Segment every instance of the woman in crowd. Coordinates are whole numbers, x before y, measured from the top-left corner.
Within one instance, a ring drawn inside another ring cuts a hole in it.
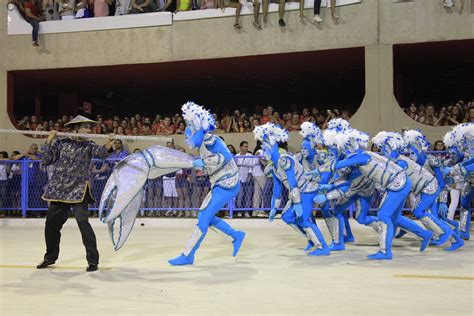
[[[464,116],[460,105],[458,104],[460,103],[456,103],[451,109],[449,114],[447,117],[447,121],[445,125],[450,125],[452,126],[457,125],[463,122],[463,118]]]
[[[119,135],[126,135],[124,127],[120,126],[118,126],[115,131],[114,134]]]
[[[416,120],[417,121],[419,117],[418,114],[418,110],[416,104],[413,102],[411,102],[409,106],[406,110],[406,114],[414,120]]]
[[[175,134],[177,134],[184,135],[185,129],[186,128],[185,123],[181,121],[182,122],[179,122],[177,126],[178,126],[175,132]]]
[[[437,140],[434,144],[433,146],[433,150],[436,151],[445,151],[446,149],[444,144],[442,140]]]
[[[252,128],[249,119],[245,118],[242,122],[242,123],[239,129],[241,133],[250,132],[252,132]]]
[[[227,144],[227,147],[232,155],[234,156],[238,153],[237,152],[234,146],[230,144]]]

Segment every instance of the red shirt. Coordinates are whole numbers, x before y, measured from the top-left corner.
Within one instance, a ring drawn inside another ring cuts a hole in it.
[[[260,121],[262,125],[266,123],[271,121],[269,117],[267,116],[262,116]]]
[[[37,16],[35,17],[39,16],[37,14],[37,9],[35,4],[30,2],[26,2],[25,4],[24,2],[24,7],[26,12],[26,9],[30,9],[32,15]]]

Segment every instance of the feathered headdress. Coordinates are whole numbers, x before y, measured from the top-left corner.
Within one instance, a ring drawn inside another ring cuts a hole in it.
[[[397,132],[390,132],[382,131],[377,134],[373,139],[372,137],[372,142],[379,148],[383,146],[383,145],[387,145],[393,150],[398,150],[402,149],[406,146],[403,138],[401,134]]]
[[[336,129],[325,129],[322,134],[323,134],[323,139],[326,146],[333,146],[331,147],[337,146],[336,142],[336,138],[339,133]]]
[[[316,125],[316,124],[309,122],[303,122],[301,125],[301,130],[300,134],[301,136],[309,141],[312,147],[314,147],[317,145],[324,145],[323,133],[321,131]]]
[[[335,138],[335,142],[338,148],[341,149],[346,149],[352,140],[353,141],[357,143],[359,147],[366,148],[367,148],[369,140],[369,136],[368,134],[363,132],[352,128],[342,132],[338,132]]]
[[[338,131],[344,131],[350,129],[351,127],[350,123],[346,120],[341,118],[334,118],[336,119],[331,119],[327,124],[327,128],[330,129],[334,129]]]
[[[215,130],[216,124],[214,118],[210,112],[201,106],[192,102],[186,102],[182,107],[183,117],[186,122],[186,125],[191,125],[197,130],[202,129],[206,132],[210,132]]]
[[[350,123],[348,121],[341,118],[335,118],[337,119],[332,119],[327,123],[327,127],[328,128],[323,131],[323,139],[326,146],[337,146],[337,142],[336,139],[341,132],[351,129]]]
[[[453,130],[455,140],[459,145],[462,148],[467,148],[468,144],[467,146],[468,141],[472,141],[474,138],[474,123],[464,123],[456,126]]]
[[[453,129],[444,135],[443,140],[444,143],[447,148],[455,146],[455,147],[459,147],[462,148],[462,144],[458,142],[458,140],[456,136],[456,131]]]
[[[403,133],[403,138],[406,144],[414,146],[419,151],[424,151],[429,150],[430,146],[430,144],[426,137],[418,130],[408,130]]]
[[[289,132],[279,126],[269,122],[263,125],[256,126],[253,131],[256,140],[260,140],[262,143],[264,142],[268,143],[273,146],[274,144],[282,142],[287,142],[289,138]]]

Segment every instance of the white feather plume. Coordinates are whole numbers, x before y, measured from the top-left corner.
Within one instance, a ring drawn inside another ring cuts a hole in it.
[[[262,141],[260,142],[265,142],[269,143],[273,145],[277,143],[287,142],[289,138],[289,135],[287,131],[279,126],[269,122],[263,125],[256,126],[253,131],[255,139]]]
[[[355,136],[354,134],[355,139],[357,142],[360,148],[365,149],[367,149],[370,137],[368,133],[363,132],[359,130],[354,130],[356,134]]]
[[[334,129],[326,129],[323,131],[323,135],[324,143],[328,146],[337,146],[336,141],[336,137],[340,134],[343,132],[338,132],[338,131]]]
[[[407,145],[411,145],[415,147],[420,150],[424,151],[429,150],[430,145],[427,139],[426,138],[420,131],[416,130],[408,130],[403,133],[403,138]]]
[[[339,132],[338,132],[335,138],[335,142],[337,147],[341,150],[342,150],[346,149],[348,145],[352,142],[354,142],[360,147],[358,148],[366,149],[368,145],[369,140],[369,136],[368,134],[363,132],[356,129],[351,128],[345,131]]]
[[[460,142],[458,143],[463,143],[467,141],[467,140],[471,140],[474,139],[474,123],[463,123],[465,124],[460,124],[458,125],[454,128],[456,141]]]
[[[443,141],[446,147],[458,146],[461,145],[458,141],[456,135],[456,131],[453,129],[444,135]]]
[[[346,120],[341,118],[334,118],[336,119],[331,119],[327,124],[327,128],[330,129],[335,129],[339,131],[344,131],[350,129],[351,127],[350,123]]]
[[[196,129],[203,128],[206,132],[215,130],[215,122],[214,118],[210,112],[201,106],[193,102],[190,101],[182,105],[182,109],[183,117],[187,124],[191,123]]]
[[[379,148],[383,146],[383,145],[387,145],[394,150],[396,150],[403,149],[405,146],[405,142],[401,134],[396,132],[392,132],[382,131],[383,132],[379,132],[376,136],[372,138],[372,142]]]
[[[308,139],[313,147],[319,144],[323,145],[324,143],[323,135],[321,131],[317,125],[313,123],[309,122],[303,122],[301,125],[301,130],[300,135],[304,138]]]
[[[351,139],[349,131],[341,131],[336,134],[334,141],[335,141],[335,145],[340,151],[344,151],[349,143]]]

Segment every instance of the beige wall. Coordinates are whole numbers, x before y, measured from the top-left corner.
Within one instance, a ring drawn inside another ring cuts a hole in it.
[[[460,0],[455,1],[456,6],[453,10],[444,8],[442,4],[443,0],[416,0],[415,2],[401,3],[394,3],[390,0],[381,0],[379,6],[380,6],[379,15],[379,44],[386,44],[408,43],[449,40],[466,39],[473,38],[474,32],[474,18],[472,9],[473,1],[465,0],[465,7],[460,14],[459,7]]]
[[[233,29],[233,18],[220,18],[177,22],[169,26],[90,32],[51,34],[39,38],[43,48],[39,53],[30,48],[31,37],[27,35],[9,36],[5,42],[7,51],[16,54],[7,54],[5,65],[7,70],[26,69],[74,67],[157,62],[266,54],[276,53],[374,45],[377,41],[377,7],[372,0],[362,4],[346,6],[341,9],[342,20],[337,26],[329,19],[320,30],[312,24],[303,25],[299,21],[298,13],[294,10],[286,14],[288,25],[284,30],[278,27],[277,14],[270,14],[269,26],[258,32],[252,25],[250,16],[243,17],[243,28],[240,32]],[[4,22],[6,8],[1,6],[0,13]],[[5,37],[4,32],[0,36]]]
[[[13,70],[112,65],[215,58],[349,47],[365,47],[366,94],[361,107],[351,120],[353,125],[373,134],[383,129],[421,128],[431,140],[439,139],[446,132],[446,128],[435,128],[419,124],[413,121],[402,112],[393,95],[393,63],[392,44],[474,38],[474,18],[471,1],[467,1],[463,13],[449,12],[442,7],[442,1],[432,0],[418,0],[412,3],[394,3],[390,0],[365,0],[360,4],[338,8],[341,19],[337,25],[328,17],[320,28],[310,23],[300,24],[297,11],[286,13],[287,27],[283,30],[277,26],[277,14],[271,14],[269,24],[261,32],[253,29],[250,16],[243,17],[243,30],[239,31],[232,30],[233,18],[225,18],[176,22],[171,26],[93,32],[50,34],[41,37],[42,50],[38,51],[31,48],[30,36],[6,36],[6,6],[0,6],[0,99],[0,128],[12,128],[7,116],[6,71]],[[0,148],[9,150],[26,148],[32,141],[28,137],[0,135]],[[237,147],[239,142],[244,139],[254,146],[253,136],[249,134],[224,134],[225,140]],[[296,149],[301,138],[292,136],[289,146]],[[151,143],[130,143],[129,148],[144,148]],[[183,144],[178,136],[176,143]],[[311,17],[311,11],[307,10],[306,14]]]

